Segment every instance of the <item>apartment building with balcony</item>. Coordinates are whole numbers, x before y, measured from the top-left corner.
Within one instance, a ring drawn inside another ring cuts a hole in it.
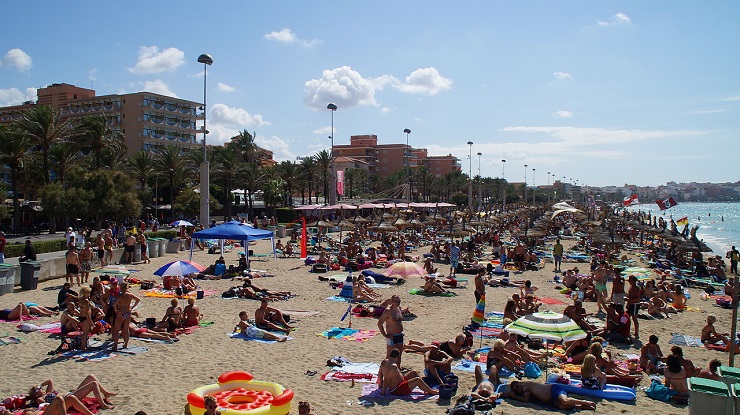
[[[416,168],[422,165],[427,166],[432,174],[439,178],[450,172],[460,170],[460,160],[451,155],[443,156],[428,156],[426,148],[414,148],[405,144],[378,144],[378,135],[355,135],[350,137],[350,143],[346,145],[334,145],[333,152],[335,160],[350,160],[364,168],[370,173],[385,178],[407,166],[411,168]]]
[[[142,92],[97,96],[94,90],[61,83],[51,85],[37,90],[37,102],[26,102],[21,105],[0,108],[0,124],[8,124],[19,118],[22,113],[38,105],[47,105],[59,111],[61,118],[73,122],[89,115],[104,115],[108,121],[110,128],[122,133],[130,155],[141,150],[155,150],[165,145],[176,145],[186,151],[202,146],[198,141],[196,123],[203,118],[203,112],[199,109],[202,104],[195,102],[148,92]]]

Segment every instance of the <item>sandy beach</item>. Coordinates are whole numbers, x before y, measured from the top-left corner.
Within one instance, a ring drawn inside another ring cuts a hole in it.
[[[316,414],[442,414],[450,404],[432,400],[413,402],[396,399],[374,401],[374,405],[365,407],[360,404],[362,383],[320,381],[320,375],[328,371],[326,360],[339,355],[353,362],[380,362],[385,353],[385,341],[380,335],[363,342],[327,339],[317,334],[336,326],[347,327],[348,321],[340,322],[348,303],[327,301],[327,297],[339,293],[317,276],[343,278],[347,273],[312,274],[299,258],[260,259],[252,262],[252,270],[263,270],[275,276],[253,280],[260,287],[280,291],[291,291],[297,297],[272,304],[281,310],[319,311],[316,315],[295,317],[297,330],[290,335],[295,339],[282,343],[266,344],[227,337],[238,321],[238,312],[245,309],[252,318],[259,303],[253,300],[221,298],[220,293],[241,282],[229,280],[198,281],[200,288],[218,292],[197,302],[206,321],[215,323],[207,327],[200,327],[174,344],[147,343],[132,337],[131,346],[145,346],[149,351],[133,356],[122,355],[97,362],[75,360],[46,354],[59,345],[59,339],[40,332],[22,334],[16,331],[16,323],[0,322],[0,334],[19,334],[23,343],[0,346],[0,365],[3,375],[0,384],[0,396],[25,393],[30,386],[52,377],[59,390],[71,389],[88,373],[94,373],[105,386],[119,394],[111,399],[117,408],[101,412],[109,415],[132,414],[141,409],[150,414],[182,414],[185,410],[187,393],[197,387],[211,383],[223,372],[241,370],[251,372],[256,379],[280,383],[296,392],[291,414],[298,414],[297,401],[309,401]],[[441,298],[410,295],[407,290],[420,285],[421,280],[413,279],[402,285],[379,289],[384,298],[399,293],[405,306],[419,317],[404,323],[407,340],[444,341],[454,337],[470,320],[474,304],[472,284],[454,290],[457,296]],[[718,316],[717,328],[721,333],[730,329],[730,310],[721,309],[701,300],[699,290],[691,289],[690,305],[703,311],[682,312],[669,320],[640,320],[641,341],[646,341],[650,334],[658,334],[664,355],[669,353],[671,332],[699,336],[708,312]],[[639,390],[636,403],[597,400],[597,412],[604,414],[642,413],[685,414],[688,408],[654,401]],[[63,278],[41,283],[35,291],[19,291],[0,297],[0,308],[9,308],[22,301],[33,301],[45,306],[54,306]],[[530,279],[539,289],[537,295],[567,301],[555,288],[551,262],[541,270],[512,275],[512,279]],[[130,265],[136,278],[161,280],[151,273],[166,262],[188,258],[187,251],[154,259],[151,264]],[[684,347],[684,354],[702,368],[714,357],[727,364],[727,353],[696,347]],[[169,304],[169,299],[141,296],[140,316],[161,318]],[[506,299],[519,289],[488,287],[486,311],[502,311]],[[538,409],[556,410],[508,400],[494,409],[495,413],[522,414]],[[414,354],[404,354],[403,366],[419,371],[423,370],[423,356]],[[372,318],[352,318],[352,328],[377,330],[377,320]],[[458,372],[460,383],[458,395],[470,390],[474,383],[472,373]],[[204,265],[212,264],[219,256],[196,251],[192,260]],[[269,241],[260,241],[253,248],[258,254],[270,251]],[[610,347],[613,353],[639,353],[639,347],[622,348]],[[238,250],[225,254],[227,264],[237,264]],[[55,321],[54,316],[31,321],[38,325]],[[542,309],[562,311],[565,305],[543,305]],[[596,303],[586,302],[587,312],[596,312]],[[430,247],[423,247],[414,254],[426,253]],[[650,380],[645,376],[640,386],[647,386]],[[444,264],[438,264],[440,271],[448,272]],[[490,345],[493,341],[484,339],[482,345]],[[589,264],[577,264],[582,269],[587,269]],[[132,292],[138,295],[141,290],[136,286]],[[319,372],[314,376],[306,375],[308,371]]]

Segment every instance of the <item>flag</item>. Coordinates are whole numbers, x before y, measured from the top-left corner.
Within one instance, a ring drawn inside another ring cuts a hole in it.
[[[301,242],[300,246],[301,252],[301,259],[304,260],[307,258],[307,232],[306,219],[304,215],[301,219],[302,228],[301,231]]]
[[[623,199],[623,206],[629,206],[634,205],[639,203],[638,195],[635,193],[630,196]]]
[[[344,196],[344,189],[345,191],[344,184],[344,170],[339,170],[336,172],[337,176],[336,175],[337,183],[337,193],[340,195]]]
[[[659,206],[660,210],[665,210],[677,205],[678,204],[673,197],[669,197],[666,199],[660,200],[656,200],[656,204]]]
[[[676,223],[677,226],[683,226],[688,225],[688,218],[689,217],[685,216],[684,217],[677,220]]]

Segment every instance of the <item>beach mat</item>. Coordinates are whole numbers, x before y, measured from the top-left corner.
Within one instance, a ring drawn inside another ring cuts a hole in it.
[[[470,331],[471,335],[475,338],[498,338],[502,332],[502,328],[484,327],[480,327]]]
[[[321,380],[330,381],[328,380],[339,381],[350,381],[355,380],[356,382],[367,383],[377,383],[377,376],[379,369],[379,364],[371,362],[350,362],[344,364],[340,367],[335,368],[331,371],[321,376]]]
[[[340,302],[351,302],[352,300],[352,298],[334,295],[327,298],[325,299],[329,301]]]
[[[186,294],[180,296],[176,295],[175,290],[166,290],[162,288],[155,288],[147,290],[142,290],[144,297],[167,298],[177,298],[181,299],[196,298],[197,296],[197,291],[203,291],[203,297],[213,295],[220,292],[216,290],[200,290],[192,291]]]
[[[485,314],[485,321],[479,325],[482,327],[495,328],[502,329],[503,327],[503,316],[504,316],[503,312],[489,312]]]
[[[0,347],[3,346],[15,344],[19,344],[26,339],[24,339],[18,336],[12,336],[7,333],[0,335]]]
[[[456,294],[452,292],[436,293],[429,293],[422,290],[424,289],[419,288],[415,288],[410,290],[409,289],[408,293],[414,295],[418,295],[432,297],[452,297],[456,295]]]
[[[699,337],[690,336],[676,333],[672,333],[672,336],[668,343],[681,346],[692,347],[702,347],[703,343]]]
[[[260,343],[271,344],[278,343],[278,340],[266,340],[268,339],[250,337],[245,333],[238,332],[240,333],[227,333],[227,337],[234,339],[241,339],[247,341],[255,341]],[[292,337],[288,336],[285,341],[293,340],[295,339]],[[275,333],[273,334],[279,334]]]
[[[397,399],[411,401],[437,400],[437,395],[425,395],[418,387],[414,389],[410,395],[402,396],[398,396],[390,394],[388,395],[382,395],[378,384],[366,384],[368,383],[362,385],[362,393],[361,398],[365,399],[386,400],[392,400]]]
[[[480,366],[484,374],[487,374],[486,362],[476,362],[472,360],[468,359],[463,359],[451,368],[453,371],[457,371],[473,373],[475,372],[475,367]],[[516,377],[514,373],[503,367],[499,372],[499,377],[502,379]]]
[[[287,309],[289,310],[281,310],[283,314],[287,314],[291,316],[292,318],[293,316],[300,317],[305,317],[317,315],[321,312],[320,311],[314,310],[291,310]]]

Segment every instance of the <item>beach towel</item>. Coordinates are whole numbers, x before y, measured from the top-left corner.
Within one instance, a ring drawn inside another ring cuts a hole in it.
[[[668,343],[677,345],[681,346],[694,347],[702,347],[703,343],[699,337],[690,336],[676,333],[672,333],[672,337]]]
[[[176,295],[174,290],[167,290],[163,288],[155,288],[148,290],[142,290],[145,297],[168,298],[180,298],[178,299],[196,298],[197,294],[197,291],[192,291],[186,294],[179,296]],[[204,297],[212,295],[220,292],[216,290],[202,290],[204,293]]]
[[[451,297],[456,295],[456,294],[452,292],[436,293],[429,293],[420,288],[416,288],[409,290],[409,294],[415,295],[419,295],[433,297]]]
[[[56,334],[61,334],[61,323],[59,322],[52,322],[54,323],[43,324],[45,325],[38,326],[38,331],[43,333]]]
[[[325,299],[329,301],[340,302],[349,302],[353,299],[340,296],[338,296],[334,295],[327,298]],[[357,301],[360,302],[362,301]]]
[[[484,327],[482,326],[478,328],[470,331],[471,335],[475,338],[498,338],[502,331],[502,328]]]
[[[381,395],[378,384],[366,384],[368,383],[362,385],[362,393],[361,398],[366,399],[376,399],[389,400],[398,399],[412,401],[437,400],[437,395],[425,395],[418,387],[414,389],[410,395],[402,396],[398,396],[390,394],[388,395]]]
[[[543,304],[550,305],[567,305],[568,303],[562,301],[554,298],[546,297],[541,297],[537,299]]]
[[[328,380],[339,381],[350,381],[355,380],[356,382],[367,383],[377,383],[377,374],[379,370],[379,364],[370,362],[365,363],[353,362],[349,362],[321,376],[321,380],[330,381]]]
[[[268,339],[250,337],[245,333],[238,332],[240,333],[227,333],[227,337],[234,339],[241,339],[247,341],[255,341],[260,343],[271,344],[278,343],[278,340],[266,340]],[[292,340],[295,338],[288,336],[285,340]]]
[[[380,331],[372,330],[346,328],[334,327],[317,335],[331,339],[339,339],[351,341],[364,342],[378,335]]]
[[[11,320],[0,319],[0,322],[15,322],[24,321],[35,320],[39,318],[36,316],[21,316],[21,319]]]
[[[454,371],[459,371],[472,373],[475,372],[475,367],[477,366],[481,367],[482,371],[487,374],[486,362],[476,362],[472,360],[467,359],[463,359],[451,368]],[[514,377],[517,375],[505,368],[502,368],[499,372],[499,377],[502,379]]]
[[[484,327],[503,329],[503,312],[488,312],[485,316],[485,321],[479,326]]]
[[[293,316],[300,317],[305,317],[317,315],[321,312],[320,311],[314,310],[292,310],[289,309],[285,310],[281,310],[283,314],[287,314],[291,316],[291,319]]]
[[[0,346],[4,346],[14,344],[18,344],[22,342],[23,338],[16,336],[11,336],[7,333],[3,333],[5,334],[0,335]]]

